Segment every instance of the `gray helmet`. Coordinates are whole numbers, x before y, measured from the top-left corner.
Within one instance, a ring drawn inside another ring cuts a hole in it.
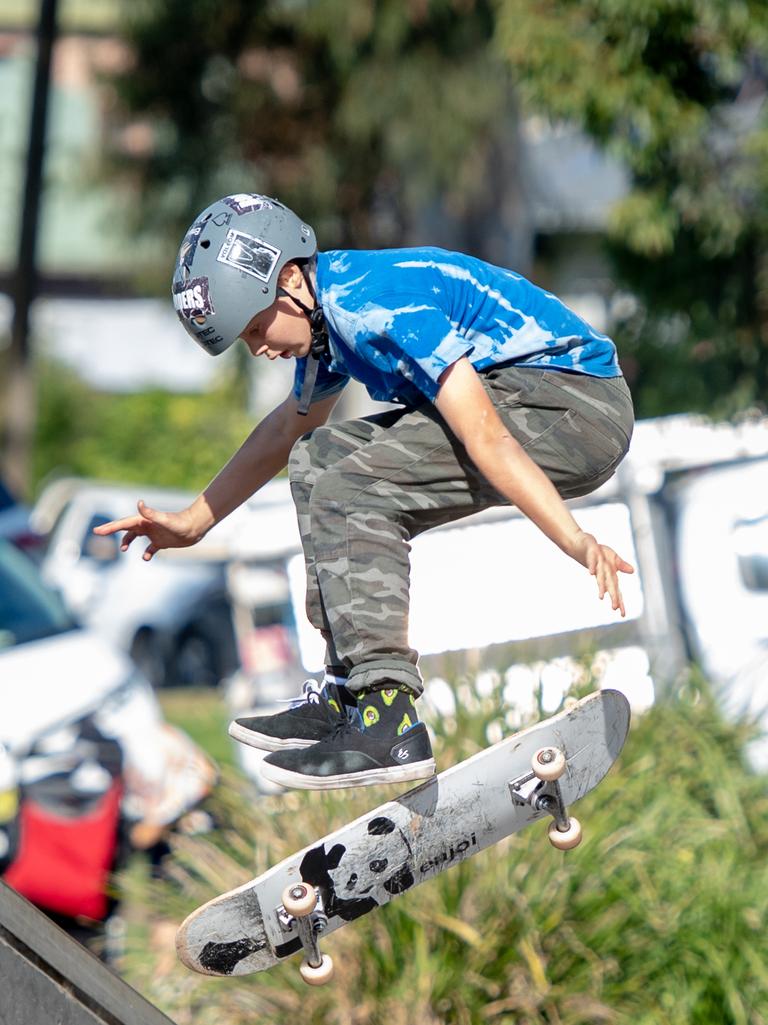
[[[212,355],[219,355],[233,344],[253,317],[275,302],[278,276],[284,265],[293,260],[310,258],[318,251],[314,230],[277,200],[256,194],[237,194],[225,197],[206,208],[193,223],[182,241],[173,275],[172,294],[175,309],[185,329],[204,350]]]

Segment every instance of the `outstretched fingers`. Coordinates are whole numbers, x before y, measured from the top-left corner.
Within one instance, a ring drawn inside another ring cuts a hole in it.
[[[635,570],[633,565],[629,563],[614,552],[616,559],[616,569],[627,574],[634,574]]]
[[[120,551],[126,551],[134,540],[140,536],[146,536],[157,514],[146,506],[141,498],[137,503],[138,514],[111,521],[93,528],[93,533],[102,536],[106,536],[125,531],[125,534],[120,543]]]
[[[120,543],[120,550],[124,552],[127,551],[131,543],[139,536],[137,532],[132,530],[126,532]]]
[[[93,528],[93,533],[103,536],[110,535],[125,530],[129,531],[135,528],[141,521],[142,517],[138,517],[135,515],[117,520],[111,521]]]
[[[616,570],[607,573],[601,597],[607,592],[611,600],[613,611],[619,611],[623,619],[626,615],[624,600],[618,582]]]
[[[619,611],[623,618],[626,614],[625,607],[618,580],[618,571],[630,573],[634,571],[632,566],[620,557],[609,547],[602,545],[597,545],[590,551],[587,566],[589,572],[595,577],[598,589],[598,596],[601,601],[608,593],[614,611]]]

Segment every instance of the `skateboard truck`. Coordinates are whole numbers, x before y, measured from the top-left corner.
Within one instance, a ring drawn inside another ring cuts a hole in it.
[[[568,850],[574,848],[581,842],[582,834],[581,825],[577,819],[569,816],[563,798],[559,780],[566,768],[566,757],[562,750],[551,746],[538,749],[533,755],[531,761],[531,772],[513,781],[508,784],[513,801],[521,805],[529,805],[537,811],[543,811],[552,816],[553,820],[548,831],[549,840],[554,847],[561,850]]]
[[[331,979],[334,969],[333,962],[330,956],[320,952],[318,937],[327,925],[327,918],[322,907],[318,893],[314,887],[302,881],[289,885],[282,893],[282,907],[278,909],[278,917],[282,929],[289,932],[295,924],[303,949],[306,955],[300,967],[300,973],[305,982],[311,985],[323,985]]]

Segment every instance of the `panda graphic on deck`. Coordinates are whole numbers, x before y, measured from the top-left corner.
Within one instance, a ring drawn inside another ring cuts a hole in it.
[[[344,845],[338,843],[326,850],[324,845],[313,849],[304,856],[300,871],[301,878],[306,882],[319,887],[327,894],[325,912],[329,917],[336,915],[346,921],[350,921],[366,913],[386,900],[384,893],[391,896],[404,892],[414,884],[410,849],[401,832],[393,821],[386,817],[376,817],[367,824],[368,835],[378,837],[380,842],[373,853],[364,860],[353,858]]]

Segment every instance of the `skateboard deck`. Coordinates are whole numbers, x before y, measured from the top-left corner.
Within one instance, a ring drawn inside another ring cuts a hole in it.
[[[586,696],[558,714],[506,738],[371,811],[290,856],[255,879],[213,899],[189,915],[177,931],[177,952],[184,965],[198,972],[216,976],[242,975],[267,969],[305,948],[298,920],[287,913],[282,900],[287,887],[304,883],[317,894],[320,922],[315,915],[315,930],[324,936],[538,820],[552,816],[561,830],[570,824],[565,808],[588,793],[601,781],[619,755],[629,729],[629,702],[619,691],[605,690]],[[557,783],[544,782],[531,771],[533,757],[541,750],[562,752],[566,760]]]

